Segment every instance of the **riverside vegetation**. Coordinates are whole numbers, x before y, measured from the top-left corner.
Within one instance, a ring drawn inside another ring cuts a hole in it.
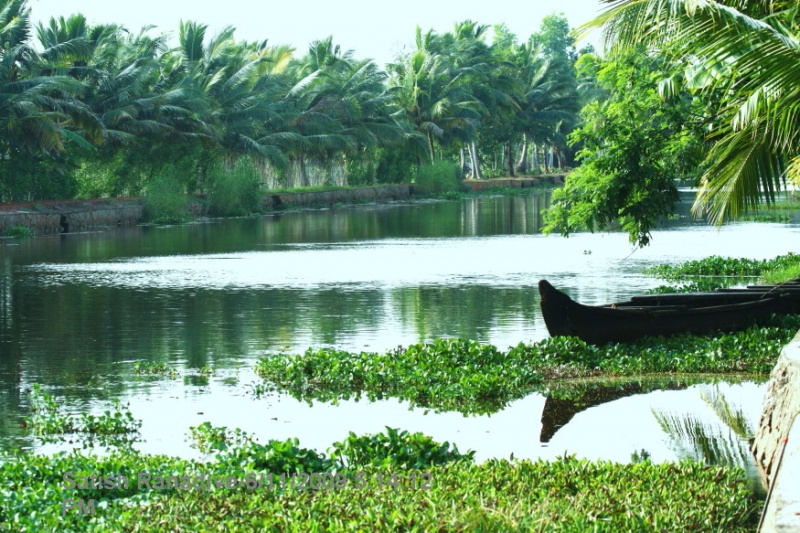
[[[139,427],[124,405],[115,404],[98,418],[65,416],[59,401],[37,385],[32,392],[33,412],[27,423],[34,433],[48,439],[75,439],[85,447],[112,446],[112,454],[96,455],[85,451],[61,452],[47,457],[21,452],[5,459],[0,466],[0,528],[10,531],[215,531],[247,531],[257,528],[291,531],[366,529],[378,530],[593,531],[754,531],[762,501],[752,494],[743,470],[688,461],[670,464],[652,464],[643,452],[627,465],[565,457],[555,461],[492,460],[476,465],[473,451],[462,452],[453,444],[392,428],[376,435],[349,435],[324,452],[303,448],[297,439],[262,443],[242,431],[204,423],[189,429],[189,439],[207,458],[201,461],[142,454],[134,450]],[[768,374],[782,347],[800,326],[800,315],[776,316],[769,325],[724,335],[687,335],[596,347],[571,338],[559,338],[502,349],[462,339],[440,339],[379,354],[310,349],[302,355],[265,356],[255,368],[264,380],[255,393],[276,389],[308,401],[335,401],[345,398],[402,398],[414,406],[472,414],[495,412],[511,401],[537,391],[564,398],[582,394],[581,380],[650,374],[687,376],[708,373],[758,377]],[[64,488],[63,473],[135,476],[144,470],[154,476],[231,476],[242,480],[255,473],[274,476],[272,489],[240,487],[203,491],[142,487],[76,490]],[[703,271],[753,274],[754,266],[781,266],[794,256],[762,263],[714,258],[668,271],[676,277]],[[281,484],[280,477],[325,472],[342,481],[341,488],[302,490]],[[430,491],[397,483],[356,485],[357,476],[409,479],[409,472],[431,475]],[[94,515],[85,516],[77,512],[61,513],[66,498],[95,499]],[[169,379],[175,377],[164,364],[136,365],[136,374]]]
[[[418,176],[424,182],[425,166],[445,162],[476,179],[568,167],[572,159],[564,135],[577,119],[579,86],[574,67],[578,54],[565,16],[545,16],[538,31],[520,40],[502,24],[492,26],[469,20],[456,23],[449,32],[417,29],[416,47],[383,67],[335,44],[333,36],[311,42],[305,50],[267,41],[269,34],[249,42],[235,36],[235,27],[227,26],[211,37],[206,24],[184,19],[176,30],[176,39],[149,26],[139,32],[120,24],[90,24],[92,13],[55,16],[36,25],[31,18],[32,1],[0,0],[0,79],[11,95],[0,103],[0,115],[17,117],[0,125],[0,202],[127,196],[146,196],[154,220],[181,220],[182,205],[168,205],[166,197],[203,195],[210,214],[248,213],[253,208],[254,192],[264,188],[410,183]]]
[[[382,434],[357,436],[352,433],[326,454],[300,447],[296,439],[259,444],[250,434],[205,423],[191,429],[190,436],[198,450],[215,455],[209,461],[191,461],[172,457],[144,455],[134,451],[124,443],[110,455],[62,452],[49,456],[19,454],[0,463],[0,530],[13,531],[231,531],[274,530],[289,531],[368,530],[445,531],[536,531],[554,528],[563,531],[663,531],[751,531],[757,520],[759,503],[751,495],[739,470],[689,462],[656,465],[647,460],[628,465],[563,458],[553,462],[498,460],[475,464],[472,452],[461,453],[453,444],[436,442],[426,436],[389,428]],[[108,487],[67,488],[63,475],[69,471],[74,479],[89,475],[137,478],[144,471],[153,479],[201,475],[245,480],[255,474],[272,476],[273,486],[260,488],[242,483],[235,487],[201,491],[132,482]],[[341,487],[305,490],[285,481],[305,473],[329,474]],[[79,498],[92,503],[90,514],[62,511],[66,501]],[[412,487],[393,480],[396,475],[407,481],[415,471],[430,481],[430,488]],[[33,395],[54,401],[39,388]]]

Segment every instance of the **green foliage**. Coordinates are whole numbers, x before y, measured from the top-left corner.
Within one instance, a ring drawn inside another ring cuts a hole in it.
[[[378,159],[375,171],[375,178],[377,183],[409,183],[414,175],[417,164],[417,160],[412,151],[404,147],[386,147],[378,150]]]
[[[442,465],[455,461],[473,461],[475,452],[470,450],[465,454],[460,453],[456,445],[447,442],[438,443],[430,437],[418,432],[412,434],[404,430],[393,429],[387,426],[386,433],[358,436],[351,432],[344,441],[334,443],[331,458],[339,461],[341,465],[351,468],[362,468],[370,466],[381,467],[422,469],[436,465]]]
[[[186,194],[207,193],[211,215],[258,213],[257,183],[261,177],[272,184],[312,186],[347,177],[351,185],[411,182],[422,159],[432,161],[468,148],[474,175],[481,178],[480,165],[503,151],[502,169],[513,175],[517,146],[554,147],[561,167],[566,149],[565,135],[575,122],[574,48],[566,18],[557,15],[544,20],[541,31],[521,46],[506,28],[498,26],[492,40],[489,26],[465,19],[443,34],[419,31],[415,52],[401,57],[384,72],[374,61],[361,59],[335,44],[332,37],[313,42],[306,53],[294,56],[292,48],[236,39],[232,27],[210,36],[207,25],[191,21],[180,23],[177,47],[170,44],[169,34],[129,33],[123,24],[91,25],[83,14],[54,18],[34,30],[24,1],[10,2],[0,23],[0,84],[8,90],[0,103],[0,116],[11,117],[0,125],[0,201],[146,194],[151,199],[151,220],[174,223],[187,218],[175,198],[158,202],[153,198],[177,188],[164,184],[163,169],[169,166]],[[213,160],[235,161],[244,158],[252,162],[259,171],[215,169]]]
[[[633,343],[611,344],[598,347],[570,337],[549,338],[536,343],[521,343],[502,352],[493,346],[460,339],[437,339],[428,344],[417,344],[383,353],[353,353],[328,349],[308,350],[302,355],[276,354],[260,360],[255,370],[267,383],[256,388],[257,393],[275,389],[286,392],[301,400],[335,402],[341,399],[360,398],[363,394],[371,401],[392,397],[408,401],[412,406],[471,414],[496,412],[512,401],[536,391],[545,391],[559,380],[592,376],[627,376],[656,373],[733,373],[768,374],[784,346],[800,328],[800,315],[775,316],[768,325],[733,333],[710,335],[683,335],[646,338]]]
[[[148,456],[128,453],[97,457],[72,453],[49,457],[24,455],[0,464],[0,490],[5,497],[0,522],[13,531],[68,531],[100,533],[122,531],[172,532],[179,526],[200,533],[223,530],[238,533],[262,530],[295,532],[359,530],[382,531],[556,531],[581,533],[587,531],[724,531],[734,533],[754,530],[762,502],[752,498],[741,469],[708,467],[701,463],[655,464],[649,461],[629,465],[564,458],[551,462],[491,460],[479,465],[465,460],[428,468],[429,488],[412,489],[378,484],[378,476],[388,474],[386,469],[370,467],[357,470],[363,485],[351,481],[340,489],[307,490],[227,489],[208,491],[139,489],[134,481],[126,488],[74,490],[64,489],[63,473],[135,476],[144,470],[154,476],[182,475],[243,476],[242,472],[220,463],[201,464],[162,456]],[[64,498],[97,499],[95,516],[60,512]],[[392,472],[408,477],[406,470],[398,469]]]
[[[172,167],[167,167],[162,170],[148,183],[143,199],[145,211],[145,219],[156,224],[169,224],[182,223],[191,219],[191,215],[188,209],[188,199],[185,188],[180,179],[174,175]]]
[[[460,175],[457,165],[449,161],[440,160],[428,165],[423,165],[418,168],[414,180],[415,188],[415,192],[419,194],[433,194],[451,191],[459,191]]]
[[[505,169],[499,167],[497,168],[483,168],[484,178],[489,179],[508,177],[508,171]]]
[[[580,167],[567,176],[564,188],[554,192],[552,206],[546,214],[546,232],[557,230],[566,235],[579,230],[618,227],[627,232],[630,241],[641,246],[649,244],[652,230],[662,218],[670,214],[678,197],[674,179],[690,177],[697,171],[703,150],[702,131],[686,117],[698,115],[697,104],[681,93],[665,97],[659,94],[658,83],[668,75],[658,61],[635,51],[623,56],[614,57],[598,65],[588,61],[581,62],[584,68],[597,68],[597,84],[606,93],[603,97],[587,105],[581,112],[585,124],[571,135],[572,144],[580,147],[577,157],[583,162]]]
[[[34,384],[30,396],[32,416],[27,419],[26,425],[45,442],[64,442],[69,435],[78,436],[85,448],[92,447],[97,443],[103,446],[114,446],[127,447],[138,440],[141,422],[135,419],[127,407],[121,405],[118,400],[113,401],[111,408],[106,410],[100,415],[84,413],[78,417],[64,413],[62,403],[45,390],[38,384]]]
[[[460,453],[455,445],[448,443],[438,443],[422,433],[410,433],[404,430],[387,427],[385,433],[358,436],[351,432],[345,440],[334,443],[328,455],[300,447],[297,438],[280,441],[271,439],[265,444],[258,443],[252,436],[238,429],[231,430],[225,427],[216,427],[206,422],[190,429],[190,435],[195,447],[206,454],[215,453],[215,459],[219,464],[232,465],[245,471],[264,470],[278,474],[282,473],[291,474],[299,472],[334,472],[338,470],[353,470],[367,467],[402,468],[422,469],[455,461],[473,461],[474,452]]]
[[[744,278],[732,277],[711,277],[709,278],[703,278],[696,281],[684,282],[678,284],[662,285],[650,290],[646,291],[647,294],[663,294],[678,293],[699,292],[712,291],[730,287],[744,281]]]
[[[358,400],[364,392],[370,400],[395,397],[410,401],[413,405],[440,410],[456,410],[467,413],[493,412],[502,408],[512,399],[524,396],[542,379],[536,370],[524,360],[516,359],[492,346],[461,339],[437,339],[428,344],[417,344],[383,353],[353,353],[329,349],[307,350],[303,355],[274,355],[260,360],[255,371],[269,383],[261,388],[275,387],[300,399],[330,401],[354,397]]]
[[[657,465],[647,460],[631,465],[580,460],[568,456],[552,462],[491,460],[475,465],[473,451],[462,455],[454,445],[436,442],[421,434],[388,428],[384,434],[356,436],[351,433],[344,441],[335,443],[330,457],[298,446],[296,438],[259,445],[248,433],[202,424],[191,431],[203,451],[217,453],[214,461],[202,462],[139,453],[129,448],[102,455],[87,455],[78,451],[42,456],[21,451],[0,461],[0,526],[11,531],[84,531],[96,533],[118,531],[173,531],[176,524],[196,532],[269,530],[294,531],[356,529],[426,531],[437,530],[529,531],[546,527],[561,531],[663,531],[694,531],[712,527],[734,532],[751,530],[758,518],[760,501],[753,499],[741,469],[712,467],[690,461]],[[153,479],[174,477],[239,480],[235,488],[220,485],[214,489],[166,488],[137,483],[141,472]],[[342,484],[325,488],[298,488],[290,482],[305,473],[329,474]],[[94,500],[94,515],[62,511],[66,499]],[[88,476],[100,476],[102,484],[70,489],[68,482],[85,483]],[[272,486],[258,486],[247,480],[272,478]],[[380,482],[395,477],[405,482]]]
[[[770,269],[761,275],[761,280],[767,284],[779,284],[791,280],[796,280],[800,279],[800,262],[799,264],[780,266]]]
[[[380,157],[379,153],[381,149],[371,149],[367,150],[363,150],[355,154],[348,156],[346,160],[347,184],[351,186],[358,186],[371,185],[376,182],[376,168]]]
[[[621,0],[590,24],[597,26],[603,25],[612,49],[637,50],[647,47],[642,55],[657,54],[668,59],[676,66],[679,74],[666,81],[670,88],[682,83],[710,103],[707,114],[708,137],[712,142],[707,159],[708,168],[702,178],[693,210],[696,215],[708,215],[713,222],[721,223],[744,212],[755,210],[760,203],[774,201],[776,192],[789,181],[800,182],[800,138],[797,134],[797,110],[800,100],[795,81],[800,75],[797,44],[800,33],[800,3],[788,1],[766,2],[711,2],[644,0]]]
[[[676,265],[664,264],[646,268],[644,274],[669,280],[680,280],[696,276],[732,276],[741,278],[762,276],[771,271],[781,269],[793,269],[800,266],[800,254],[789,253],[767,260],[757,260],[746,258],[736,258],[717,256],[711,256],[698,260],[692,260]]]
[[[790,223],[792,219],[791,215],[786,213],[752,213],[754,214],[743,215],[737,218],[738,221],[743,221],[769,223]]]
[[[209,214],[216,216],[239,216],[260,213],[262,209],[262,202],[261,179],[257,169],[251,160],[244,158],[240,158],[231,166],[217,164],[207,177],[206,194]]]
[[[314,450],[300,447],[298,439],[292,438],[282,441],[271,439],[265,444],[260,444],[250,435],[237,428],[233,430],[223,427],[215,427],[206,422],[198,426],[190,428],[190,436],[195,446],[204,453],[215,452],[215,459],[219,464],[232,466],[246,472],[261,470],[277,474],[294,474],[300,472],[331,472],[336,464],[323,453],[318,453]]]
[[[3,230],[3,236],[15,239],[23,239],[31,237],[32,235],[31,229],[26,227],[20,226],[12,226]]]
[[[135,362],[133,368],[136,373],[140,375],[159,376],[163,376],[172,378],[176,377],[178,372],[173,368],[171,368],[166,362],[155,362],[146,361],[142,362]]]

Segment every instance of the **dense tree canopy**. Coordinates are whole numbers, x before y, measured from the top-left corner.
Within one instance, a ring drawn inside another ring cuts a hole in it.
[[[652,53],[657,53],[681,67],[681,76],[672,79],[673,86],[680,84],[706,100],[711,107],[708,137],[713,144],[708,154],[707,167],[694,208],[696,214],[708,213],[718,223],[745,210],[756,208],[761,201],[772,201],[775,193],[787,180],[800,181],[800,30],[800,4],[795,0],[724,1],[656,0],[604,0],[613,6],[592,24],[604,27],[607,40],[616,49],[630,49],[644,43]]]
[[[450,33],[417,32],[417,49],[383,70],[370,60],[360,60],[328,38],[312,43],[304,56],[285,46],[236,40],[233,27],[208,36],[206,25],[192,21],[180,22],[177,47],[147,28],[135,34],[121,24],[90,25],[82,14],[54,18],[33,28],[25,0],[0,0],[0,201],[136,194],[164,186],[187,193],[212,193],[226,169],[248,169],[261,184],[280,186],[410,181],[416,166],[438,159],[461,161],[462,172],[478,177],[516,170],[510,159],[518,149],[523,164],[515,166],[525,172],[539,155],[563,153],[565,132],[576,121],[575,82],[564,77],[575,58],[565,18],[553,17],[523,46],[509,32],[470,21],[458,22]]]
[[[577,156],[583,164],[568,176],[565,187],[554,192],[553,206],[547,213],[548,230],[558,229],[564,234],[584,228],[607,227],[619,224],[633,242],[643,246],[650,242],[650,229],[655,227],[661,218],[671,213],[677,198],[676,178],[693,178],[704,154],[702,123],[691,119],[703,115],[701,103],[685,94],[676,94],[666,97],[659,94],[659,81],[669,76],[664,60],[649,57],[639,49],[604,60],[585,54],[578,63],[581,77],[594,79],[594,100],[582,109],[583,125],[572,133],[571,141],[581,148]]]

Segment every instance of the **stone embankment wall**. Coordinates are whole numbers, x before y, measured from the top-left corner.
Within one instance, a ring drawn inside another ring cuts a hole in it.
[[[27,228],[37,235],[43,235],[84,231],[119,226],[130,226],[142,223],[144,210],[141,200],[135,198],[76,201],[44,202],[0,205],[0,234],[13,227]],[[264,209],[268,211],[291,207],[323,206],[341,203],[366,202],[378,202],[407,199],[411,194],[411,185],[402,184],[313,192],[271,194],[265,195],[263,203]],[[193,201],[189,206],[195,215],[200,215],[202,210],[199,203]]]
[[[800,332],[785,348],[771,374],[753,446],[753,451],[758,469],[769,495],[759,531],[800,531],[800,420],[800,350]]]
[[[393,185],[361,187],[327,191],[269,194],[264,197],[263,206],[265,210],[271,210],[288,207],[299,207],[323,205],[332,205],[340,203],[365,202],[378,202],[408,199],[411,195],[411,185],[405,184]]]
[[[464,182],[470,186],[473,191],[478,191],[496,188],[530,188],[547,185],[563,185],[564,181],[565,175],[559,174],[555,175],[536,177],[506,178],[486,180],[468,180]]]
[[[136,198],[63,201],[0,205],[0,234],[13,227],[24,227],[39,235],[77,232],[117,226],[128,226],[140,224],[143,220],[144,210],[141,200]],[[267,211],[297,207],[329,206],[336,204],[382,202],[409,199],[413,194],[413,186],[408,184],[358,187],[325,191],[268,194],[263,197],[263,208]],[[563,185],[564,175],[500,179],[464,182],[475,191],[497,188],[530,188],[545,185]],[[202,213],[202,203],[192,202],[189,207],[196,216]]]
[[[41,235],[76,232],[106,227],[135,225],[141,223],[143,215],[143,207],[140,201],[127,199],[119,200],[100,200],[57,202],[47,202],[32,204],[20,204],[13,206],[4,206],[0,213],[0,234],[13,227],[22,227],[30,229],[34,234]]]

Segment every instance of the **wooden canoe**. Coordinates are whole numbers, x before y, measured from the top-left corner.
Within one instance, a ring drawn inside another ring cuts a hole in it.
[[[577,302],[542,279],[539,283],[540,304],[546,325],[551,336],[575,336],[591,344],[603,344],[611,342],[630,342],[646,336],[665,336],[683,333],[706,333],[716,331],[735,331],[744,329],[765,319],[772,314],[794,312],[800,307],[800,291],[776,289],[767,291],[743,289],[738,292],[721,293],[717,296],[709,296],[709,292],[693,301],[685,295],[660,295],[651,301],[634,299],[630,301],[602,306],[587,306]]]

